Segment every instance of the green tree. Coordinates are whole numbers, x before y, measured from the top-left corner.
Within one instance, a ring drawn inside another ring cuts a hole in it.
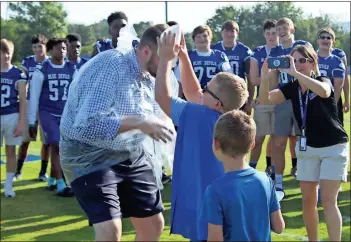
[[[190,50],[194,48],[194,44],[192,38],[192,33],[186,33],[185,32],[184,37],[186,44],[188,50]]]
[[[32,36],[29,34],[30,32],[28,25],[23,25],[14,20],[7,20],[1,19],[1,38],[5,38],[14,42],[15,52],[14,50],[13,63],[14,63],[18,64],[22,59],[25,55],[27,55],[31,53],[31,45],[29,40],[28,42],[28,38],[30,40]]]
[[[92,26],[90,26],[79,24],[69,24],[68,27],[68,33],[76,33],[80,35],[82,39],[82,45],[84,46],[89,45],[96,42],[96,37],[94,36],[94,32]]]
[[[152,25],[153,25],[153,23],[149,21],[143,22],[145,21],[141,21],[141,22],[134,24],[133,25],[134,28],[139,38],[140,37],[141,37],[143,33],[146,29]]]
[[[104,19],[99,22],[91,25],[89,26],[92,28],[94,36],[95,36],[95,41],[99,38],[107,38],[109,35],[108,29],[109,29],[106,18]]]
[[[39,33],[41,33],[48,37],[63,37],[67,32],[67,24],[66,20],[67,14],[63,8],[63,4],[58,2],[9,2],[10,18],[17,21],[19,23],[28,25],[33,35]]]

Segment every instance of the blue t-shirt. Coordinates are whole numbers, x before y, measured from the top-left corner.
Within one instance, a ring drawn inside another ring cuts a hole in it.
[[[217,179],[224,175],[224,168],[221,162],[217,160],[212,151],[212,142],[214,126],[221,113],[201,105],[187,102],[179,98],[173,98],[171,102],[171,117],[175,125],[178,125],[175,153],[173,166],[172,183],[171,220],[171,228],[170,230],[172,234],[179,234],[186,238],[193,240],[202,240],[207,238],[198,237],[197,230],[197,221],[200,215],[200,211],[203,198],[207,186]]]
[[[224,241],[271,241],[270,214],[280,209],[280,205],[278,201],[273,183],[266,173],[258,171],[252,168],[249,168],[244,170],[229,172],[208,186],[204,198],[199,221],[199,233],[207,238],[207,228],[203,224],[211,224],[223,226],[223,235]],[[201,230],[201,227],[206,228],[206,230]]]

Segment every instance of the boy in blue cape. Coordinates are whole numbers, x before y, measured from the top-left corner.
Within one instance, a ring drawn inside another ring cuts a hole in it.
[[[171,233],[180,235],[191,240],[207,240],[207,223],[201,223],[197,226],[201,205],[207,186],[224,175],[224,169],[222,163],[216,159],[212,151],[212,142],[214,126],[221,114],[228,111],[241,108],[249,97],[245,81],[241,78],[233,74],[221,72],[214,76],[202,90],[191,65],[183,36],[180,46],[175,44],[175,35],[168,33],[163,36],[162,41],[158,40],[159,56],[159,65],[157,71],[155,95],[156,100],[162,109],[172,120],[174,124],[178,126],[177,136],[173,168],[171,226]],[[172,97],[169,78],[171,73],[171,62],[178,54],[179,59],[181,78],[185,96],[188,101]]]

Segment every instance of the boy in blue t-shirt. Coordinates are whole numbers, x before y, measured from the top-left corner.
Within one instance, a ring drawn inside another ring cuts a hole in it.
[[[202,90],[192,67],[183,36],[180,48],[175,46],[175,37],[166,33],[158,47],[159,53],[159,61],[155,84],[155,99],[166,115],[170,117],[174,124],[178,126],[174,158],[172,180],[171,222],[170,229],[171,234],[178,234],[193,241],[207,240],[207,223],[198,224],[202,200],[208,185],[225,174],[223,165],[214,155],[212,151],[212,143],[214,126],[219,117],[225,112],[242,107],[247,99],[248,95],[245,80],[231,73],[221,72],[215,75]],[[172,97],[170,85],[171,68],[172,60],[179,54],[181,80],[185,96],[188,101]],[[200,233],[197,232],[200,227]]]
[[[252,168],[247,164],[246,159],[247,155],[253,147],[256,133],[256,126],[253,119],[242,111],[234,110],[226,113],[221,116],[216,123],[214,130],[213,146],[213,151],[218,160],[222,162],[226,173],[223,177],[219,178],[207,187],[203,201],[199,223],[200,224],[204,222],[208,223],[208,241],[271,241],[271,230],[276,233],[282,233],[285,227],[285,223],[282,216],[278,199],[271,179],[264,172],[260,172]]]

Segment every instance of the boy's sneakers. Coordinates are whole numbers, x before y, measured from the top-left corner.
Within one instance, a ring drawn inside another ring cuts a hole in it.
[[[296,166],[292,168],[290,174],[291,175],[295,177],[296,177],[297,170],[297,166]]]
[[[162,183],[165,184],[171,181],[173,179],[169,176],[167,176],[164,172],[162,175]]]
[[[47,182],[48,178],[46,174],[39,174],[38,181],[41,182]]]
[[[14,176],[13,177],[13,181],[14,181],[22,179],[22,173],[20,172],[16,172]]]
[[[271,176],[272,172],[271,166],[267,166],[265,170],[266,173],[270,176]]]
[[[282,192],[284,194],[284,198],[286,194],[285,193],[284,189],[279,187],[276,187],[276,191],[278,192]]]
[[[74,192],[73,191],[70,187],[66,187],[61,191],[56,193],[57,196],[66,197],[72,197],[74,196]]]
[[[6,186],[5,184],[4,193],[5,197],[10,197],[14,198],[16,194],[15,193],[12,186]]]

